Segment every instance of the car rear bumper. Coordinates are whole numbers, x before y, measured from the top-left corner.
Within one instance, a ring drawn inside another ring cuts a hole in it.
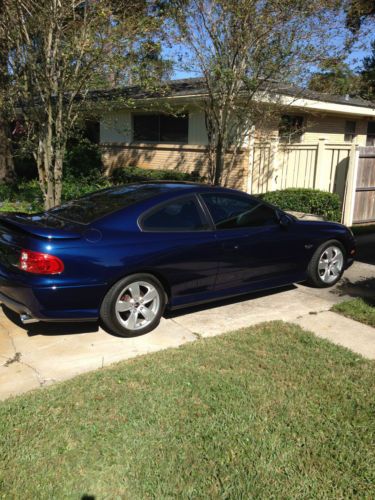
[[[3,293],[0,292],[0,302],[13,311],[21,315],[21,314],[25,314],[30,316],[31,317],[33,316],[32,313],[28,307],[27,307],[23,304],[9,297]]]
[[[21,315],[26,315],[32,319],[44,321],[81,321],[98,320],[100,305],[105,294],[107,288],[105,284],[90,284],[67,286],[53,284],[44,286],[33,286],[29,284],[21,276],[20,279],[11,272],[0,268],[0,302],[13,311]]]

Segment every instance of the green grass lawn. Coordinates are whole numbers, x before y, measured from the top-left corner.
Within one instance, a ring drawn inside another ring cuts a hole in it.
[[[333,311],[355,320],[373,327],[375,327],[375,307],[371,305],[365,301],[361,298],[356,298],[334,305],[332,309]]]
[[[374,422],[375,364],[303,331],[297,326],[276,322],[261,325],[215,338],[201,340],[181,347],[142,357],[82,376],[44,390],[39,390],[0,404],[0,498],[81,498],[84,494],[99,498],[354,498],[375,498],[375,427]]]

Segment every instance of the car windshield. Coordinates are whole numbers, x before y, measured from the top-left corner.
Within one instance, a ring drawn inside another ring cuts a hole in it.
[[[165,191],[165,186],[151,185],[129,185],[116,188],[111,188],[99,191],[61,205],[48,211],[47,214],[72,222],[84,224],[88,224],[98,219],[118,210],[148,199]]]

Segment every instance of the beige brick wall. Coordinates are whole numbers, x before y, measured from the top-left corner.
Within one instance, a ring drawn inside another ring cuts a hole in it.
[[[177,170],[183,172],[190,172],[197,171],[200,176],[209,177],[208,151],[206,147],[202,146],[195,146],[167,144],[143,145],[140,144],[134,145],[112,144],[102,145],[103,154],[102,155],[104,165],[108,174],[118,167],[134,166],[143,168],[158,169],[166,169]],[[234,166],[230,173],[225,179],[225,185],[238,189],[245,189],[247,178],[248,153],[245,150],[240,153]]]
[[[302,142],[309,143],[316,143],[320,138],[324,138],[331,143],[340,143],[345,142],[345,125],[346,121],[356,121],[356,133],[357,135],[355,141],[357,144],[366,145],[367,120],[351,117],[328,115],[306,115],[305,122],[306,130],[303,136]]]

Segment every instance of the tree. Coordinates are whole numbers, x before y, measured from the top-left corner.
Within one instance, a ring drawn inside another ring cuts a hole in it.
[[[276,114],[276,108],[282,104],[282,98],[278,98],[280,82],[303,82],[313,62],[317,64],[334,53],[336,20],[333,10],[337,5],[336,1],[284,0],[188,0],[176,0],[173,13],[176,29],[176,40],[185,50],[184,59],[188,70],[202,75],[208,96],[202,100],[202,107],[205,113],[209,140],[211,180],[216,184],[223,183],[234,165],[239,152],[246,139],[245,134],[253,125],[268,116]],[[338,24],[337,29],[343,30]]]
[[[354,73],[347,64],[344,63],[340,60],[327,60],[322,67],[322,71],[312,74],[308,85],[309,89],[324,93],[341,95],[350,94],[356,94],[359,90],[360,80],[359,76]]]
[[[129,63],[134,52],[145,37],[152,37],[160,25],[156,2],[145,0],[3,0],[3,12],[0,21],[0,35],[8,40],[11,49],[7,62],[12,78],[8,97],[13,104],[14,116],[22,116],[24,123],[25,139],[30,145],[37,164],[40,185],[44,196],[46,209],[61,203],[63,160],[69,136],[81,115],[89,105],[90,89],[105,86],[110,76],[116,74],[118,81],[125,82],[131,70]]]
[[[375,18],[375,4],[374,0],[349,0],[346,2],[346,26],[350,29],[352,33],[358,33],[364,20],[371,18]]]
[[[375,100],[375,41],[374,39],[371,45],[372,47],[372,54],[369,56],[364,58],[363,63],[363,68],[361,72],[362,82],[362,94],[364,98]]]
[[[8,65],[7,64],[9,48],[7,38],[0,32],[0,182],[8,181],[12,179],[14,174],[14,166],[11,148],[10,127],[7,104],[7,91],[9,87],[10,78]],[[3,0],[0,0],[0,13],[2,10],[3,4]]]

